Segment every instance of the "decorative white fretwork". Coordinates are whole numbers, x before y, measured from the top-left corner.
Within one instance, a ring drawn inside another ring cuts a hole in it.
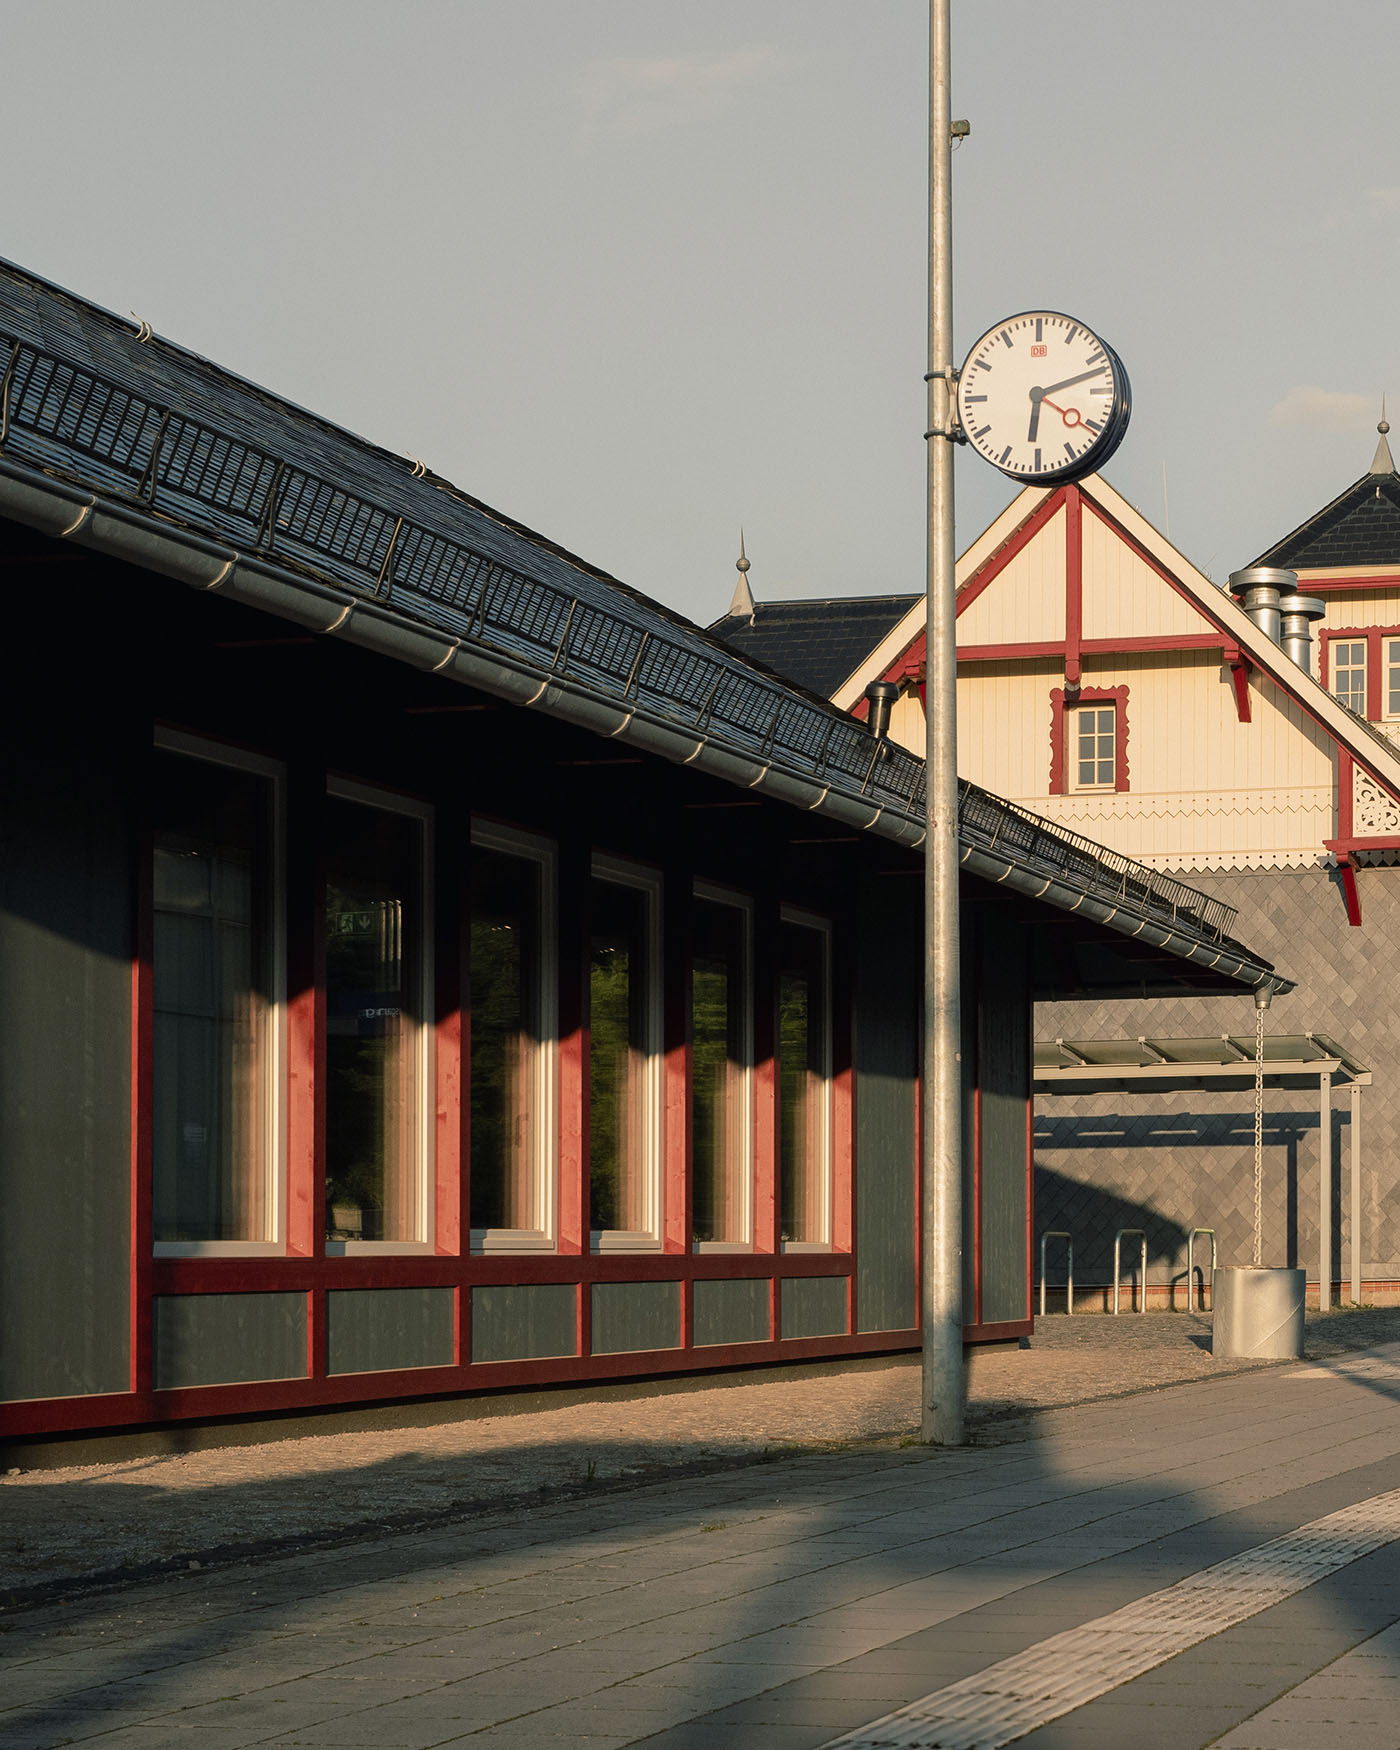
[[[1385,790],[1360,765],[1353,767],[1353,833],[1355,837],[1390,837],[1400,834],[1400,804]]]

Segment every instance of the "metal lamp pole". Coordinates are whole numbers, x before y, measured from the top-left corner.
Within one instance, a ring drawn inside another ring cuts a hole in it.
[[[922,1441],[949,1446],[964,1443],[965,1381],[963,1350],[959,863],[956,734],[956,655],[951,222],[950,0],[930,0],[930,131],[927,614],[926,663],[926,785],[924,1079],[922,1250]]]

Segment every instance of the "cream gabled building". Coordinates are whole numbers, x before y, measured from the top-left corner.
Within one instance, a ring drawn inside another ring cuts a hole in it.
[[[1228,590],[1209,580],[1102,478],[1022,492],[958,561],[959,764],[962,775],[1131,858],[1173,873],[1238,909],[1242,925],[1298,988],[1270,1010],[1270,1032],[1328,1035],[1374,1072],[1366,1103],[1362,1243],[1368,1294],[1400,1284],[1400,1084],[1400,720],[1400,486],[1383,431],[1371,471],[1254,563],[1298,572],[1298,590],[1326,603],[1300,666]],[[1076,1231],[1076,1273],[1084,1283],[1107,1279],[1112,1231],[1144,1225],[1152,1236],[1150,1282],[1181,1281],[1187,1232],[1196,1225],[1219,1229],[1223,1258],[1245,1260],[1252,1198],[1252,1102],[1236,1093],[1042,1099],[1037,1106],[1038,1227]],[[1320,1119],[1316,1100],[1278,1089],[1269,1094],[1267,1250],[1318,1270]],[[1036,1023],[1041,1039],[1252,1035],[1253,1013],[1236,1001],[1149,999],[1133,1017],[1085,1001],[1043,1007]],[[924,599],[910,596],[829,696],[862,716],[869,683],[889,679],[901,687],[889,733],[923,751]],[[1332,1227],[1334,1281],[1348,1259],[1347,1200],[1336,1185]],[[1339,1182],[1347,1116],[1339,1111],[1327,1155]],[[743,627],[715,628],[746,650]],[[755,652],[783,669],[781,647]]]

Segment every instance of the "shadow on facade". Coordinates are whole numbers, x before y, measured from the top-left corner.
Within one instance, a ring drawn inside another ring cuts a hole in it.
[[[1036,1115],[1036,1237],[1050,1228],[1070,1231],[1074,1237],[1076,1283],[1111,1283],[1113,1232],[1133,1225],[1148,1230],[1150,1279],[1170,1284],[1184,1306],[1187,1237],[1194,1226],[1215,1229],[1220,1263],[1247,1260],[1252,1246],[1252,1158],[1255,1119],[1250,1108],[1233,1111]],[[1265,1250],[1293,1266],[1303,1261],[1315,1275],[1318,1226],[1319,1110],[1313,1107],[1264,1114]],[[1342,1183],[1350,1114],[1334,1109],[1328,1148],[1334,1279],[1341,1271],[1349,1221]],[[1209,1241],[1201,1239],[1195,1264],[1197,1286],[1208,1277]],[[1062,1280],[1058,1269],[1051,1269],[1050,1281]]]

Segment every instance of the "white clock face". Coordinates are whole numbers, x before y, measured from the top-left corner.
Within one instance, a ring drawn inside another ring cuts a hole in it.
[[[969,353],[961,372],[957,394],[958,415],[968,440],[989,462],[1008,475],[1031,481],[1061,479],[1098,467],[1116,449],[1128,422],[1129,393],[1126,375],[1113,350],[1081,323],[1064,314],[1042,311],[1013,316],[981,336]]]

